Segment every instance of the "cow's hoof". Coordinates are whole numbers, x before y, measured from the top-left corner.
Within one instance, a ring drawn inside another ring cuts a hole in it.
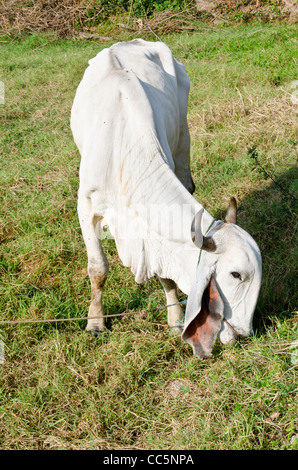
[[[92,336],[97,337],[101,335],[101,333],[102,335],[104,331],[102,331],[98,329],[89,329],[91,330],[86,330],[88,334],[90,334]]]
[[[172,336],[176,336],[181,335],[183,328],[184,327],[180,326],[174,325],[176,326],[170,327],[170,333]]]

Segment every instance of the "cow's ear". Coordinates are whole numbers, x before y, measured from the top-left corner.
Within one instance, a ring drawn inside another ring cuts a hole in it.
[[[218,334],[221,328],[221,324],[224,317],[224,305],[213,277],[212,277],[204,290],[200,300],[199,298],[201,289],[197,286],[192,294],[196,297],[194,302],[192,298],[190,300],[190,304],[187,305],[185,322],[184,329],[182,333],[182,339],[191,345],[194,353],[198,358],[203,359],[212,356],[212,349]]]

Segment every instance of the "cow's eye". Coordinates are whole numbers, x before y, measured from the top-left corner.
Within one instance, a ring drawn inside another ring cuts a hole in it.
[[[236,272],[232,272],[231,274],[233,277],[233,278],[237,279],[242,280],[240,273]]]

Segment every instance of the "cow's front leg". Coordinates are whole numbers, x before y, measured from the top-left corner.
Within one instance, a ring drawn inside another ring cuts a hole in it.
[[[102,295],[104,284],[108,274],[108,270],[105,266],[94,263],[94,260],[88,263],[88,272],[90,280],[91,286],[91,302],[89,307],[88,318],[86,329],[88,331],[101,332],[105,329],[104,312],[102,301]]]
[[[169,327],[170,327],[173,334],[181,334],[183,325],[183,313],[182,309],[180,305],[174,305],[168,308],[168,314],[167,318]],[[162,285],[163,285],[166,295],[167,305],[178,303],[179,301],[177,294],[177,288],[175,282],[169,279],[159,278]]]
[[[104,311],[102,301],[102,295],[103,289],[108,273],[109,267],[107,259],[103,252],[100,241],[100,230],[98,230],[99,226],[96,227],[96,222],[100,219],[93,216],[90,200],[87,198],[79,198],[78,205],[78,213],[82,232],[87,251],[88,261],[88,270],[91,286],[91,301],[89,309],[88,318],[86,329],[88,331],[102,332],[104,329]]]

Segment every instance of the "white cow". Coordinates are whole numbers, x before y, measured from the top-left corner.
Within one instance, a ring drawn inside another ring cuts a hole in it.
[[[195,355],[201,358],[210,357],[216,337],[224,344],[234,342],[237,336],[245,337],[251,334],[253,316],[261,282],[261,256],[256,242],[236,224],[236,202],[232,197],[225,223],[215,220],[192,195],[194,187],[190,171],[190,141],[186,115],[190,81],[183,65],[173,57],[166,44],[138,39],[125,43],[118,43],[102,51],[92,59],[77,90],[71,113],[71,126],[75,142],[81,154],[80,183],[78,198],[78,214],[88,257],[88,271],[91,283],[91,301],[88,317],[87,330],[104,331],[104,313],[102,303],[102,291],[108,272],[108,263],[100,243],[102,229],[107,224],[115,240],[119,255],[124,265],[130,267],[138,284],[157,274],[165,290],[168,305],[178,302],[176,284],[188,297],[182,339],[191,344]],[[183,314],[180,304],[168,308],[168,324],[175,332],[179,331]]]

